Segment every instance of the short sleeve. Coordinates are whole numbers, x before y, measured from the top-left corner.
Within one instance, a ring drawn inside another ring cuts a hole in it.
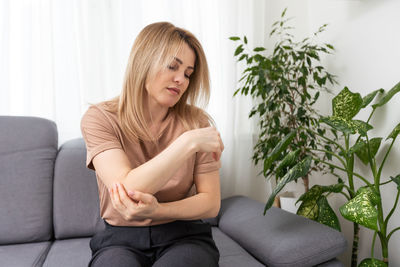
[[[198,152],[197,151],[196,156],[194,170],[194,175],[212,172],[219,170],[221,168],[221,164],[220,160],[218,161],[214,161],[216,160],[212,157],[212,153]],[[202,119],[200,124],[202,128],[211,126],[206,116],[204,115]]]
[[[100,153],[110,149],[117,148],[123,149],[117,134],[113,127],[111,119],[106,116],[99,108],[95,106],[91,106],[86,112],[82,118],[81,123],[81,129],[82,135],[86,145],[87,153],[86,162],[86,166],[91,169],[95,170],[92,161],[94,157]]]

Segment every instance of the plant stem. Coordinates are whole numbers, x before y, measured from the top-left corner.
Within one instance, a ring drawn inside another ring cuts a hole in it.
[[[396,227],[398,228],[393,229],[388,236],[387,238],[388,242],[392,234],[399,230],[400,230],[400,227]]]
[[[358,249],[359,235],[359,231],[360,229],[358,224],[357,223],[353,223],[353,228],[354,232],[353,237],[352,254],[351,263],[351,267],[357,267]]]
[[[334,168],[341,170],[345,172],[347,172],[347,170],[338,166],[325,161],[319,159],[314,157],[312,157],[313,160],[318,161],[322,163],[326,164]],[[372,187],[372,184],[369,182],[363,177],[361,175],[354,172],[353,171],[353,175],[359,178],[367,184],[367,185]],[[352,189],[351,187],[350,187],[353,192],[355,192],[354,189],[354,184]]]
[[[340,192],[340,194],[344,195],[347,200],[350,200],[351,199],[350,196],[343,192]]]
[[[377,231],[374,231],[373,239],[371,249],[371,258],[374,258],[374,250],[375,244],[377,233]]]
[[[311,132],[330,142],[336,145],[342,152],[343,153],[345,153],[345,149],[338,143],[333,140],[322,135],[317,132],[314,131],[310,129],[304,129]]]
[[[391,142],[390,146],[387,151],[383,160],[381,164],[378,172],[378,176],[380,176],[384,165],[387,158],[391,150],[396,138],[393,138],[392,143]]]
[[[385,227],[387,227],[388,223],[388,222],[390,218],[393,214],[397,206],[399,198],[400,192],[400,190],[398,190],[396,197],[396,199],[393,207],[386,218],[384,224],[385,222]]]
[[[334,153],[331,151],[320,149],[308,149],[311,150],[322,152],[324,152],[333,156],[337,158],[342,164],[344,168],[346,168],[346,164],[342,158],[335,153]]]

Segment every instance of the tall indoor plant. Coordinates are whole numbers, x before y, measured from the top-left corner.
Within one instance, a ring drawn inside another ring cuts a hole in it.
[[[317,132],[324,134],[326,130],[319,124],[319,118],[314,108],[315,103],[320,95],[320,91],[326,91],[329,84],[335,83],[334,76],[326,71],[320,64],[320,54],[330,54],[334,48],[329,44],[316,44],[313,38],[306,38],[299,42],[294,41],[294,36],[289,33],[292,27],[288,26],[289,19],[285,18],[286,8],[282,13],[280,20],[274,23],[270,37],[279,39],[270,55],[265,55],[265,47],[257,47],[251,50],[248,47],[247,38],[231,37],[230,39],[239,43],[234,54],[238,61],[244,61],[247,67],[243,72],[243,76],[240,80],[240,86],[234,94],[250,95],[256,102],[248,117],[259,116],[259,134],[257,143],[254,148],[253,160],[256,165],[260,161],[264,163],[263,173],[266,178],[275,177],[277,183],[289,169],[295,165],[294,158],[306,159],[308,155],[316,156],[316,151],[306,151],[306,147],[318,148],[317,142],[322,142],[322,146],[331,151],[331,144],[322,139],[317,139],[314,133],[304,130],[310,128]],[[308,160],[311,166],[303,176],[305,191],[309,191],[308,176],[312,171],[321,171],[324,165]],[[326,25],[322,25],[313,37],[325,30]],[[331,155],[325,152],[323,159],[330,159]],[[288,133],[292,133],[282,143],[280,142]],[[279,144],[279,149],[274,149]]]
[[[336,162],[316,158],[312,159],[326,165],[335,170],[344,173],[347,177],[347,183],[341,182],[328,186],[316,185],[298,199],[302,202],[298,213],[315,220],[323,214],[326,220],[333,222],[338,221],[334,212],[324,205],[326,195],[334,192],[343,194],[348,201],[339,210],[343,217],[353,222],[354,228],[352,259],[352,266],[357,266],[357,257],[359,233],[359,224],[374,231],[374,235],[371,247],[371,258],[364,259],[359,266],[387,266],[388,262],[389,242],[394,233],[400,230],[400,226],[388,231],[388,222],[395,211],[399,200],[400,190],[400,174],[396,174],[382,182],[382,172],[395,142],[400,132],[400,122],[385,139],[381,137],[370,138],[368,132],[373,128],[370,122],[373,115],[378,108],[385,105],[394,95],[400,91],[400,82],[390,90],[376,103],[371,105],[372,109],[367,121],[353,119],[361,110],[369,106],[377,94],[383,94],[383,89],[376,90],[363,98],[359,93],[352,93],[346,86],[332,101],[333,116],[320,118],[322,122],[339,134],[339,141],[310,129],[306,129],[314,133],[317,137],[331,143],[335,147],[337,152],[325,151],[335,158]],[[393,205],[386,217],[384,217],[381,194],[381,187],[390,184],[397,186],[397,194],[393,201]],[[358,174],[354,169],[355,157],[359,158],[362,163],[369,166],[370,170],[369,176]],[[379,260],[374,258],[373,251],[377,235],[380,241],[383,259]],[[308,168],[307,164],[299,163],[295,167],[304,171]],[[290,182],[290,178],[282,181],[276,188],[283,188],[286,183]],[[363,183],[362,187],[356,188],[355,179],[359,179]],[[386,156],[380,162],[376,156],[380,152]],[[273,194],[267,204],[267,210],[271,205],[273,199]],[[385,141],[389,143],[389,147],[380,145]],[[290,169],[285,175],[290,175]],[[314,150],[310,146],[307,150]]]

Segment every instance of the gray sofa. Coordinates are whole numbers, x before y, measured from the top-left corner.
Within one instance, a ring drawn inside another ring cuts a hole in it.
[[[29,117],[0,116],[0,266],[87,266],[91,256],[89,241],[92,235],[105,226],[99,215],[98,194],[95,173],[85,167],[85,147],[82,139],[75,139],[67,142],[58,148],[57,129],[55,123],[45,119]],[[223,200],[219,217],[207,220],[213,225],[213,235],[221,254],[220,266],[232,267],[237,266],[344,266],[335,258],[346,249],[346,242],[342,234],[318,223],[275,208],[270,209],[266,216],[262,215],[264,204],[242,196],[234,196]]]

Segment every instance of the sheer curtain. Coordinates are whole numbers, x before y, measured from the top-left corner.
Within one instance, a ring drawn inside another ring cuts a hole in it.
[[[256,174],[261,170],[254,167],[251,161],[255,132],[255,122],[248,119],[248,115],[251,105],[251,100],[243,97],[232,97],[243,68],[233,57],[236,44],[229,40],[229,36],[248,36],[250,47],[264,44],[264,31],[266,6],[264,0],[222,0],[218,1],[208,0],[199,1],[173,0],[166,1],[90,0],[0,0],[0,115],[40,116],[55,121],[58,127],[60,145],[67,140],[81,136],[79,127],[80,119],[89,105],[118,95],[120,91],[124,72],[130,49],[137,34],[147,24],[159,21],[169,21],[194,33],[203,44],[210,68],[212,93],[208,111],[215,120],[226,147],[223,154],[221,171],[222,193],[224,197],[235,194],[243,194],[264,201],[269,190],[269,186],[262,177]]]

